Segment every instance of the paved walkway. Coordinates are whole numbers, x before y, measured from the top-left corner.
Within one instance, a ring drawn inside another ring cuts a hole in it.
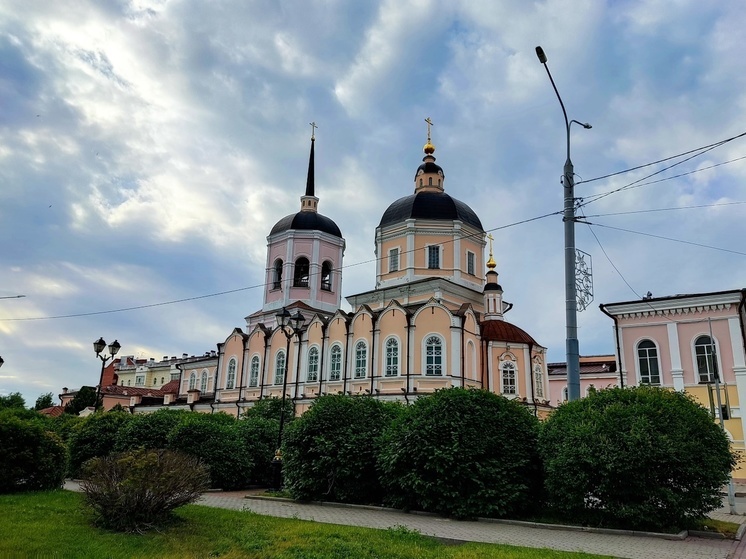
[[[746,559],[746,538],[741,542],[705,538],[689,537],[683,540],[669,540],[648,537],[612,534],[601,534],[564,530],[558,530],[480,521],[457,521],[429,515],[407,514],[396,511],[333,505],[304,504],[283,500],[271,500],[255,498],[247,491],[206,493],[198,504],[219,508],[238,510],[249,510],[255,513],[278,517],[289,517],[325,523],[366,527],[382,529],[399,526],[405,526],[426,535],[457,540],[505,544],[537,548],[548,548],[569,551],[581,551],[614,557],[634,559]],[[720,518],[731,521],[746,521],[746,517],[734,517],[727,514],[716,514]],[[71,490],[79,490],[78,483],[68,481],[64,487]]]

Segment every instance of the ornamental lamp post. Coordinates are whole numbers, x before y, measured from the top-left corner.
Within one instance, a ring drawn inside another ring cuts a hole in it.
[[[566,310],[566,351],[568,400],[572,401],[580,398],[580,384],[579,345],[577,335],[577,301],[575,264],[576,266],[575,226],[574,168],[570,156],[570,127],[573,122],[587,129],[593,128],[590,124],[568,119],[564,104],[547,65],[547,58],[542,48],[538,45],[535,50],[538,58],[545,69],[561,106],[566,126],[566,145],[567,155],[563,170],[564,206],[563,216],[565,245],[564,252],[564,259]]]
[[[283,483],[282,474],[282,460],[283,460],[281,448],[285,419],[285,413],[286,393],[289,363],[289,357],[290,341],[294,336],[298,336],[299,342],[303,329],[305,318],[299,310],[293,316],[284,306],[282,311],[276,314],[277,326],[283,333],[286,337],[286,348],[282,387],[281,408],[279,429],[276,452],[272,462],[273,479],[272,490],[281,491]]]
[[[121,347],[117,340],[109,344],[108,348],[110,355],[101,355],[107,345],[105,341],[102,337],[92,343],[96,355],[102,362],[99,382],[97,386],[95,406],[98,406],[105,367],[108,360],[113,358],[119,351]]]

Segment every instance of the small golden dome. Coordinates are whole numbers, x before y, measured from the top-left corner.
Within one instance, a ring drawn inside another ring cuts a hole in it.
[[[496,267],[496,263],[492,256],[492,254],[490,254],[490,257],[486,264],[486,265],[490,270],[494,270]]]
[[[424,153],[429,155],[430,154],[434,153],[435,149],[435,146],[428,141],[424,146],[423,149]]]

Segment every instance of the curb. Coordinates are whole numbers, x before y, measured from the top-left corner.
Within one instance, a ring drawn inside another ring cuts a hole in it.
[[[487,523],[512,525],[543,529],[592,533],[611,535],[626,535],[640,537],[647,537],[678,541],[683,540],[689,535],[698,535],[692,532],[682,531],[674,534],[629,530],[625,530],[556,524],[546,524],[537,522],[479,517],[477,521]],[[254,499],[303,504],[310,504],[319,506],[388,512],[395,512],[423,516],[437,517],[456,522],[459,521],[440,516],[435,513],[420,511],[405,511],[401,509],[379,506],[317,501],[297,501],[288,498],[267,496],[247,495],[244,499]],[[720,534],[708,532],[701,532],[707,537],[725,536]],[[742,525],[737,534],[742,534],[746,529],[746,525]]]

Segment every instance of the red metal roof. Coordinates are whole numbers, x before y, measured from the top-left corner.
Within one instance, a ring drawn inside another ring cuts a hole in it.
[[[480,323],[481,335],[482,339],[492,341],[499,341],[521,343],[539,345],[530,335],[520,328],[510,323],[503,320],[488,320]]]

